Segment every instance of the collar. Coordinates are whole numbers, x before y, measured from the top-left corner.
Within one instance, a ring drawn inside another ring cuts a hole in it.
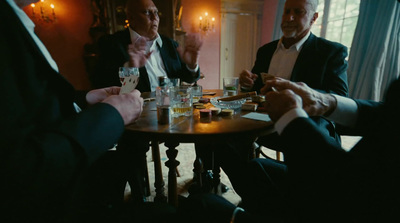
[[[9,4],[16,14],[26,28],[27,30],[34,31],[35,25],[32,21],[20,7],[16,4],[14,0],[7,0],[5,1]]]
[[[311,33],[311,31],[309,31],[306,35],[295,44],[288,49],[292,49],[294,48],[298,51],[300,51],[306,41],[309,37]],[[285,48],[282,42],[283,41],[283,37],[282,36],[278,43],[278,48],[282,49],[286,49]]]
[[[134,43],[134,39],[135,40],[140,37],[141,37],[137,32],[130,28],[129,27],[129,31],[131,38],[132,43]],[[147,42],[151,42],[150,46],[152,46],[155,41],[159,46],[161,48],[163,44],[162,40],[159,34],[157,32],[157,37],[153,40]]]

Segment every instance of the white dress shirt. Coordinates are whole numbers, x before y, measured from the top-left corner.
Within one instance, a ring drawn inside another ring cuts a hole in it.
[[[153,52],[150,57],[146,62],[145,66],[150,82],[151,91],[155,91],[158,86],[159,86],[158,77],[162,76],[166,77],[168,76],[161,56],[160,49],[162,47],[163,43],[161,38],[159,34],[158,33],[156,39],[147,42],[147,45],[146,52]],[[135,43],[136,40],[141,37],[139,34],[130,28],[129,29],[132,43]],[[196,67],[197,68],[193,69],[189,68],[186,64],[187,69],[195,74],[199,69],[198,63]],[[128,62],[127,62],[123,65],[128,68]],[[159,47],[157,45],[158,43]]]
[[[167,74],[165,68],[164,63],[161,56],[159,48],[161,48],[163,44],[161,37],[160,37],[158,33],[156,39],[147,42],[146,52],[151,52],[152,50],[152,53],[150,57],[146,62],[145,67],[148,74],[149,79],[150,83],[151,91],[155,91],[157,86],[159,86],[158,80],[159,79],[157,78],[162,76],[167,77]],[[131,29],[129,29],[132,43],[135,43],[136,40],[141,37],[139,34]],[[126,67],[128,63],[125,63]],[[159,47],[157,45],[158,43]]]
[[[279,41],[277,47],[272,57],[269,68],[268,73],[273,75],[279,77],[289,80],[290,80],[292,72],[298,56],[305,42],[308,38],[310,36],[310,32],[308,32],[306,36],[303,37],[300,41],[293,45],[288,49],[285,48],[282,42],[283,36]]]

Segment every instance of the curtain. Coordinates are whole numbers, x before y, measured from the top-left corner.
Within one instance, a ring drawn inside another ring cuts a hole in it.
[[[272,35],[272,40],[276,40],[281,38],[283,34],[282,30],[281,29],[281,25],[283,12],[284,8],[285,0],[278,0],[277,13],[274,24],[274,29]]]
[[[395,79],[399,77],[400,71],[400,41],[399,37],[400,31],[400,2],[393,0],[378,1],[366,0],[361,0],[359,17],[352,44],[352,48],[349,57],[348,77],[349,87],[349,94],[351,98],[368,99],[378,101],[382,99],[389,84]]]

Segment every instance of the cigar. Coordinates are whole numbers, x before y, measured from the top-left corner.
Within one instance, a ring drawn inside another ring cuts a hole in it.
[[[143,101],[145,102],[154,101],[156,99],[154,98],[145,98]]]
[[[218,99],[218,101],[231,101],[240,99],[250,97],[254,95],[257,95],[257,92],[255,91],[251,92],[246,93],[233,96],[222,98]]]

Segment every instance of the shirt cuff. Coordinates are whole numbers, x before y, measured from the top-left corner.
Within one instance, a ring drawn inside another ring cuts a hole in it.
[[[190,67],[187,65],[186,66],[188,70],[194,73],[198,72],[199,68],[199,67],[198,63],[195,68],[195,69],[188,68]]]
[[[288,124],[292,121],[297,118],[302,117],[308,118],[308,114],[302,109],[300,108],[296,108],[291,110],[290,110],[283,115],[281,117],[275,124],[275,128],[278,134],[281,135],[281,134]]]
[[[358,107],[355,101],[349,98],[333,94],[332,95],[336,98],[337,102],[337,105],[334,111],[328,116],[326,118],[339,124],[349,127],[354,127],[357,120],[358,114]]]

